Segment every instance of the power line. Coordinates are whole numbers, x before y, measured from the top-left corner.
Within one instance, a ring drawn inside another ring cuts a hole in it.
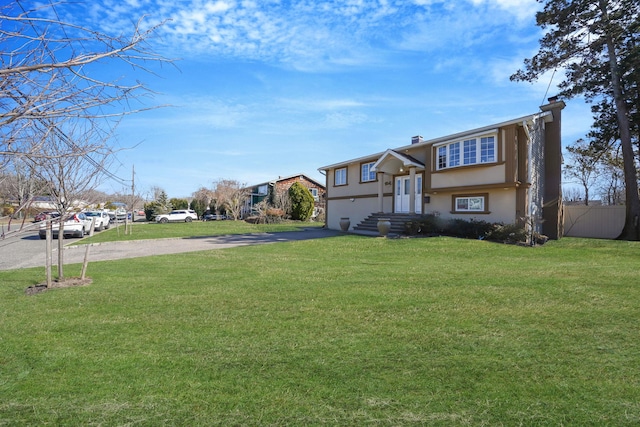
[[[543,99],[540,105],[544,105],[545,103],[546,98],[547,100],[549,90],[556,72],[558,68],[554,68],[548,85],[544,97],[543,95]]]

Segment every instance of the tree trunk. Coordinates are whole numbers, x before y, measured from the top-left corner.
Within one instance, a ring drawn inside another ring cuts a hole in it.
[[[64,235],[64,217],[62,214],[60,217],[58,237],[58,281],[64,281],[63,261]]]
[[[52,222],[46,218],[47,225],[46,223],[46,257],[45,261],[46,277],[47,288],[51,288],[52,286],[51,261],[52,263]]]
[[[626,211],[625,224],[621,233],[618,237],[619,240],[632,240],[636,241],[640,240],[640,229],[639,225],[640,213],[640,196],[638,192],[637,171],[635,165],[635,155],[631,139],[629,118],[627,106],[623,97],[621,79],[617,62],[617,56],[611,33],[605,34],[607,46],[613,94],[616,107],[616,113],[619,129],[623,158],[623,165],[625,181]],[[599,0],[600,8],[607,26],[609,25],[609,20],[606,7],[606,1]]]
[[[584,187],[585,193],[585,206],[588,206],[589,204],[589,188],[586,184]]]

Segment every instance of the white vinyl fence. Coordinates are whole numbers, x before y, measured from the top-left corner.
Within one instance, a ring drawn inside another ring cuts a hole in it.
[[[564,205],[564,236],[575,237],[614,239],[620,234],[624,226],[625,218],[625,206],[595,206],[573,205]]]

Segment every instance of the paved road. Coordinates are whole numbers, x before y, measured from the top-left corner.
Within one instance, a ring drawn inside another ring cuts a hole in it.
[[[322,238],[335,236],[342,233],[338,231],[316,228],[311,228],[301,231],[236,235],[214,236],[147,240],[126,241],[92,244],[90,249],[89,260],[94,261],[113,260],[167,254],[227,248],[231,247]],[[36,267],[45,266],[45,241],[28,242],[33,245],[31,250],[16,258],[16,252],[11,245],[0,246],[0,270]],[[65,264],[82,263],[86,249],[85,245],[65,247]],[[33,236],[26,236],[23,240],[39,240],[37,233]]]

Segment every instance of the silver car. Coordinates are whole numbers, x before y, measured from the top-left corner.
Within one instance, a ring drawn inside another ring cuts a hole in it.
[[[77,237],[81,238],[85,235],[90,233],[92,220],[83,213],[75,213],[65,220],[63,226],[63,231],[64,237]],[[42,240],[46,238],[46,229],[48,221],[43,221],[40,226],[39,232],[39,236]],[[52,224],[52,232],[53,238],[57,238],[59,233],[59,221],[54,220]]]

